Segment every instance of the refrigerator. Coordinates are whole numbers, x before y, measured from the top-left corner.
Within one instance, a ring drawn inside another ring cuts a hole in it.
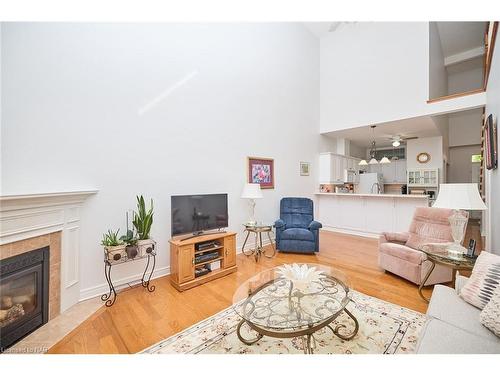
[[[365,173],[359,175],[358,193],[363,194],[378,193],[377,187],[373,185],[378,183],[380,187],[380,193],[384,193],[384,187],[383,174],[379,173]],[[373,191],[371,190],[373,186]]]

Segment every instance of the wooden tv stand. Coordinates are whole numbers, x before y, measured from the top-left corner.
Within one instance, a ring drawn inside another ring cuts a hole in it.
[[[171,269],[170,280],[172,285],[179,291],[183,291],[220,277],[224,276],[237,270],[236,261],[236,233],[232,232],[220,232],[195,237],[183,240],[181,239],[170,239],[170,265]],[[195,278],[195,268],[217,261],[220,261],[220,268],[213,270],[207,274]],[[219,255],[216,259],[195,264],[195,256],[204,253],[218,250]],[[218,241],[218,246],[205,250],[197,251],[195,245],[207,241]]]

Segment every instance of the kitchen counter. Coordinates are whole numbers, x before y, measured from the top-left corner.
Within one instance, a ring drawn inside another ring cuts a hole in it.
[[[386,198],[409,199],[423,199],[427,200],[430,198],[426,195],[418,195],[396,194],[369,194],[347,193],[326,193],[318,192],[314,194],[316,195],[333,196],[347,196],[358,197],[381,198]]]
[[[416,207],[429,207],[429,197],[425,195],[379,194],[326,193],[316,192],[317,220],[323,224],[323,229],[338,232],[377,238],[381,232],[400,232],[408,230]]]

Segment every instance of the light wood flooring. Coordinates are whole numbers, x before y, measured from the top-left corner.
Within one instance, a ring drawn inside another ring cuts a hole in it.
[[[316,255],[304,255],[279,253],[272,259],[262,258],[257,265],[252,257],[248,258],[242,254],[237,256],[238,272],[181,293],[172,287],[167,276],[154,280],[155,292],[149,293],[139,286],[119,293],[116,303],[110,308],[103,307],[50,349],[48,353],[135,353],[200,321],[230,306],[234,292],[241,283],[260,271],[285,263],[302,262],[319,263],[335,267],[347,274],[354,290],[424,313],[428,306],[418,295],[417,286],[403,279],[379,269],[377,262],[377,240],[322,231],[320,242],[320,252]],[[423,291],[425,295],[431,296],[432,286]]]

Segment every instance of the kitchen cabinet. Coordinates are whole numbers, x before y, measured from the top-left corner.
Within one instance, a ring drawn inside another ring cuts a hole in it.
[[[377,164],[369,166],[369,171],[373,173],[383,173],[384,183],[388,184],[392,184],[397,183],[405,184],[407,179],[406,174],[406,160],[394,160],[389,164]]]
[[[331,153],[321,153],[319,160],[319,179],[320,184],[340,184],[344,183],[344,170],[348,169],[351,170],[358,171],[359,169],[358,164],[360,159],[348,156]]]
[[[397,160],[396,163],[395,175],[395,179],[397,182],[404,183],[404,185],[407,181],[407,169],[406,164],[407,166],[406,160]]]

